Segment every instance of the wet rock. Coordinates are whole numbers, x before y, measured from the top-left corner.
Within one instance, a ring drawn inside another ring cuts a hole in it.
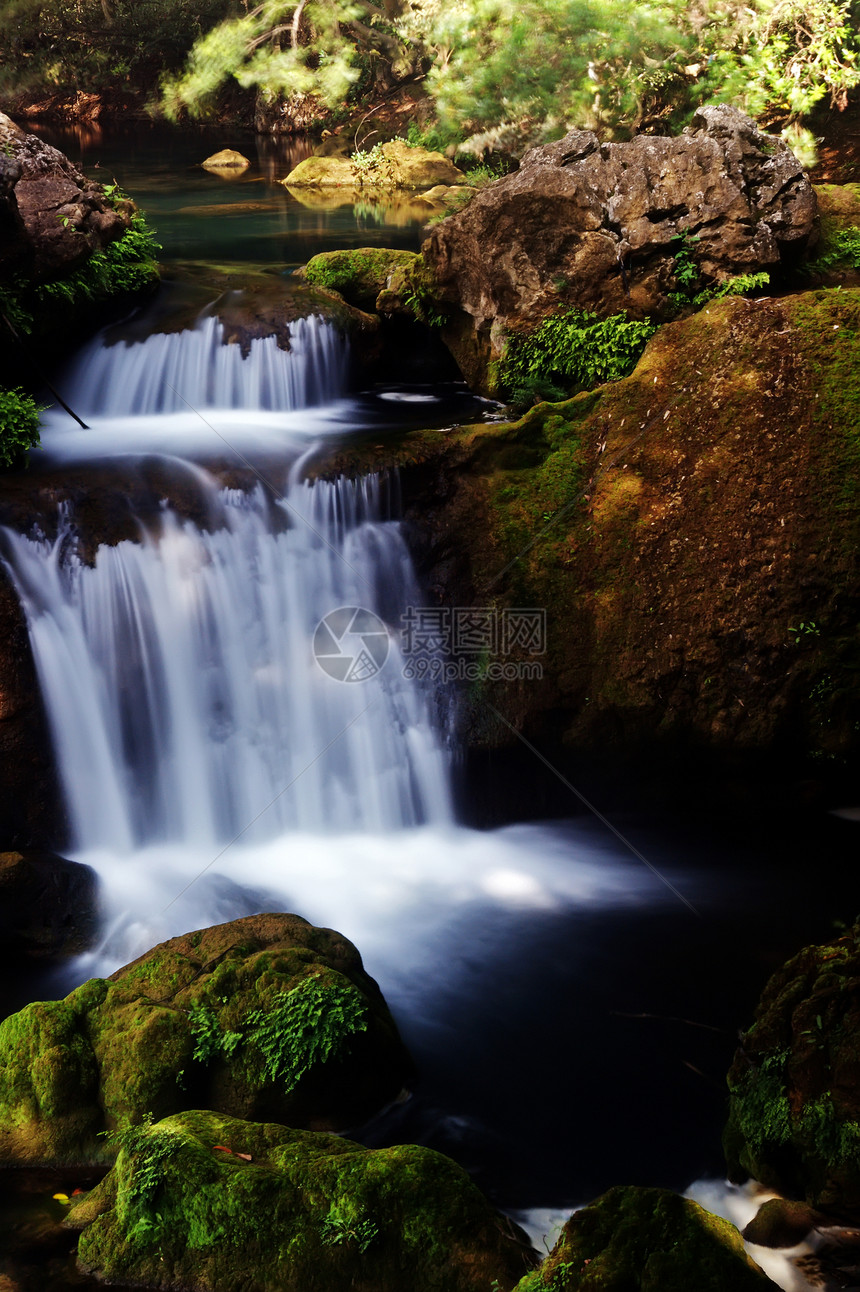
[[[860,1223],[860,924],[829,944],[804,948],[769,980],[757,1007],[752,1027],[743,1035],[728,1077],[731,1110],[723,1141],[732,1179],[750,1174],[766,1185],[855,1224]]]
[[[92,945],[96,937],[98,920],[96,879],[93,871],[88,867],[50,853],[2,852],[0,856],[0,957],[13,960],[23,955],[36,960],[49,960],[80,953]]]
[[[249,160],[236,150],[230,149],[223,149],[207,158],[201,165],[208,170],[217,171],[239,172],[245,170],[250,164]]]
[[[63,154],[36,136],[25,132],[0,112],[0,145],[20,167],[21,173],[15,185],[15,200],[33,253],[32,270],[38,280],[50,279],[66,274],[82,265],[93,252],[122,237],[129,227],[133,204],[118,208],[108,201],[101,186],[85,178]]]
[[[624,310],[635,318],[661,318],[670,312],[669,295],[678,288],[676,255],[682,246],[698,267],[702,288],[741,274],[775,270],[800,258],[817,238],[816,196],[798,161],[779,138],[764,135],[752,121],[734,109],[724,106],[700,109],[692,127],[676,138],[641,135],[628,142],[604,144],[589,131],[571,131],[564,139],[527,152],[519,170],[480,191],[465,209],[436,224],[421,251],[441,298],[461,314],[460,328],[450,330],[450,345],[467,380],[476,390],[493,393],[491,362],[502,354],[507,330],[533,327],[543,316],[565,305],[592,310],[604,317]]]
[[[829,1223],[827,1217],[804,1203],[781,1198],[772,1198],[763,1204],[741,1233],[744,1240],[752,1244],[772,1248],[789,1248],[800,1244],[813,1230]]]
[[[615,1187],[567,1220],[559,1239],[537,1275],[522,1280],[516,1292],[536,1292],[549,1287],[555,1292],[692,1292],[754,1292],[777,1288],[747,1254],[736,1227],[705,1210],[696,1203],[662,1188]]]
[[[275,1120],[295,1126],[329,1130],[359,1123],[397,1096],[413,1069],[376,983],[365,973],[357,950],[336,932],[313,927],[296,915],[257,915],[179,937],[162,944],[106,980],[92,978],[61,1001],[33,1003],[0,1024],[0,1161],[40,1163],[97,1162],[113,1155],[99,1131],[190,1108],[205,1107],[234,1116]]]
[[[459,1167],[433,1150],[409,1145],[370,1151],[345,1139],[236,1120],[206,1112],[188,1112],[159,1122],[122,1150],[110,1175],[71,1213],[70,1224],[83,1227],[79,1243],[78,1267],[109,1281],[208,1292],[296,1292],[349,1287],[357,1292],[485,1292],[490,1287],[508,1290],[536,1261],[524,1235],[494,1211]]]

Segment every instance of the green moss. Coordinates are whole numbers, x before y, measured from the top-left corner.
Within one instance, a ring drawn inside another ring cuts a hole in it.
[[[345,1125],[362,1120],[402,1089],[411,1066],[377,987],[364,975],[356,950],[331,931],[314,929],[296,916],[257,916],[205,931],[195,944],[183,937],[158,947],[110,981],[94,980],[75,990],[65,1002],[34,1005],[5,1021],[0,1036],[0,1160],[103,1160],[111,1148],[95,1132],[140,1123],[148,1113],[159,1119],[179,1109],[207,1105],[229,1113],[249,1111],[297,1124]]]
[[[409,270],[418,258],[415,253],[381,248],[362,248],[353,250],[341,250],[321,253],[315,256],[304,266],[303,277],[311,284],[340,292],[349,302],[365,306],[374,306],[377,297],[395,273]]]
[[[252,1288],[278,1288],[280,1292],[316,1292],[346,1285],[358,1275],[362,1285],[384,1292],[485,1289],[498,1277],[503,1288],[511,1288],[528,1257],[516,1242],[504,1236],[493,1211],[458,1166],[430,1150],[408,1145],[372,1152],[341,1138],[234,1120],[203,1111],[174,1116],[125,1138],[110,1177],[98,1188],[96,1206],[86,1200],[72,1213],[71,1224],[85,1224],[79,1244],[79,1263],[104,1278],[232,1292]]]
[[[695,1203],[663,1189],[618,1186],[570,1218],[552,1252],[539,1271],[521,1280],[516,1292],[644,1292],[723,1292],[730,1287],[735,1292],[762,1292],[775,1286],[747,1255],[736,1227],[709,1213]]]

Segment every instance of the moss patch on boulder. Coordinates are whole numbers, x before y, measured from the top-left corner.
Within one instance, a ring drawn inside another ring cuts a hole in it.
[[[207,1112],[188,1112],[169,1118],[127,1139],[109,1176],[71,1212],[70,1224],[81,1228],[79,1267],[107,1280],[208,1292],[331,1292],[348,1286],[356,1292],[486,1292],[491,1287],[509,1290],[536,1259],[524,1236],[493,1210],[459,1167],[435,1151],[411,1145],[371,1151],[344,1139],[237,1120]]]
[[[379,294],[390,288],[393,279],[409,272],[419,258],[416,253],[380,248],[360,248],[318,253],[299,272],[299,276],[311,284],[339,292],[347,302],[362,309],[375,309]]]
[[[765,1184],[856,1224],[860,1221],[860,924],[828,945],[806,947],[771,978],[763,992],[751,1027],[743,1036],[728,1077],[731,1112],[723,1140],[732,1178],[752,1175]]]
[[[282,182],[287,188],[307,186],[384,189],[428,189],[438,185],[461,185],[465,179],[464,174],[441,154],[397,139],[377,145],[368,151],[360,151],[349,157],[334,155],[314,155],[300,162]]]
[[[0,1024],[0,1161],[53,1163],[107,1160],[113,1153],[99,1133],[192,1107],[206,1106],[227,1114],[277,1120],[301,1127],[334,1129],[359,1122],[396,1097],[413,1069],[377,985],[365,972],[354,946],[332,930],[317,929],[295,915],[258,915],[169,940],[106,980],[91,979],[60,1002],[32,1004]]]
[[[540,404],[516,422],[468,427],[434,438],[439,470],[417,476],[429,584],[444,586],[450,605],[546,608],[548,630],[541,679],[482,681],[464,699],[463,738],[474,748],[507,744],[511,731],[487,716],[486,699],[518,730],[586,756],[631,757],[662,748],[671,759],[696,751],[793,763],[797,775],[836,773],[858,757],[860,651],[856,633],[860,595],[860,292],[846,289],[755,301],[729,297],[659,329],[631,376],[557,404]],[[407,465],[435,449],[426,434],[405,439],[389,460]]]
[[[735,1226],[708,1212],[693,1201],[659,1188],[615,1187],[568,1220],[554,1249],[539,1270],[523,1278],[515,1292],[693,1292],[757,1292],[777,1287],[748,1256]]]

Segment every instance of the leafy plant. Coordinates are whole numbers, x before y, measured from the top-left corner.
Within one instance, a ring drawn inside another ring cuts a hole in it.
[[[350,157],[350,162],[356,184],[360,187],[366,183],[370,185],[385,185],[394,182],[394,170],[392,161],[383,151],[384,145],[380,140],[368,150],[355,150]]]
[[[287,1092],[293,1090],[303,1076],[315,1065],[341,1055],[353,1037],[367,1030],[369,1007],[361,992],[346,979],[332,970],[307,977],[291,990],[276,994],[271,1010],[255,1010],[246,1018],[249,1029],[247,1038],[263,1055],[267,1075],[272,1081],[282,1082]]]
[[[102,1133],[107,1142],[118,1149],[118,1154],[124,1154],[130,1175],[127,1189],[121,1192],[122,1220],[129,1225],[129,1237],[147,1240],[156,1237],[162,1217],[154,1209],[154,1200],[164,1178],[164,1164],[174,1156],[176,1149],[176,1137],[174,1132],[153,1128],[153,1114],[149,1111],[138,1124],[126,1126],[115,1131]]]
[[[821,629],[815,621],[800,621],[797,626],[789,626],[788,631],[792,644],[799,645],[803,640],[820,637]]]
[[[210,1005],[203,1003],[191,1005],[189,1012],[191,1029],[196,1041],[196,1045],[193,1055],[194,1060],[207,1064],[218,1057],[230,1058],[243,1040],[242,1032],[227,1031],[223,1029],[215,1012]]]
[[[535,331],[527,335],[517,334],[510,337],[500,372],[501,385],[509,392],[536,390],[545,382],[554,389],[586,389],[627,375],[635,365],[647,341],[657,329],[650,322],[630,320],[622,313],[601,320],[593,313],[570,308],[544,320]]]
[[[321,1234],[323,1243],[334,1246],[343,1245],[357,1247],[358,1251],[363,1253],[371,1244],[378,1235],[378,1228],[374,1222],[368,1218],[351,1218],[344,1207],[333,1204],[322,1225]]]
[[[0,466],[11,467],[23,452],[40,445],[39,415],[45,410],[19,388],[7,389],[0,388]]]
[[[806,267],[808,271],[825,272],[834,267],[842,267],[860,269],[860,229],[856,226],[849,226],[835,231],[826,236],[816,257]]]

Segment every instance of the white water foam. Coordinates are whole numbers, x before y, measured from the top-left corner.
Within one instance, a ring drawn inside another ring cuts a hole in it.
[[[348,342],[331,323],[312,315],[290,323],[290,350],[280,349],[275,336],[252,339],[245,356],[238,344],[224,344],[224,329],[216,317],[202,318],[194,328],[176,333],[156,333],[139,342],[107,345],[102,337],[95,338],[76,358],[74,367],[60,382],[64,398],[87,425],[83,428],[57,406],[43,416],[42,450],[45,459],[63,461],[104,459],[126,454],[157,452],[218,456],[231,452],[269,454],[305,444],[309,436],[343,430],[349,407],[343,399],[349,363]]]

